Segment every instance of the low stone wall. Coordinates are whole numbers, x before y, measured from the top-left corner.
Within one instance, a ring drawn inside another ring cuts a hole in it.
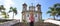
[[[2,24],[0,24],[0,26],[10,26],[15,24],[20,22],[16,20],[14,20],[12,21],[5,22]]]

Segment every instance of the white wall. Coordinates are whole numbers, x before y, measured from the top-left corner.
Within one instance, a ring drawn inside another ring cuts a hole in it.
[[[34,14],[35,22],[39,21],[38,20],[38,14],[36,13]],[[37,14],[37,18],[36,16]]]
[[[29,13],[26,13],[26,21],[29,22],[31,21],[29,19],[30,15]],[[28,16],[29,14],[29,18]]]
[[[38,20],[38,14],[36,13],[34,13],[34,21],[37,22]],[[29,19],[30,15],[29,13],[26,13],[26,21],[29,22],[31,21]],[[29,18],[28,16],[29,14]],[[37,14],[37,18],[36,16]]]

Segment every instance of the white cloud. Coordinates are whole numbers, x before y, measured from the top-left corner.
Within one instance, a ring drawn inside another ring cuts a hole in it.
[[[5,9],[6,7],[6,11],[7,13],[10,7],[11,6],[12,6],[16,5],[14,1],[13,3],[13,0],[0,0],[1,1],[0,5],[4,5]],[[18,12],[18,14],[13,18],[18,19],[20,19],[20,22],[22,17],[21,14],[21,10],[17,10]],[[10,20],[11,18],[12,20],[13,13],[9,13]]]
[[[2,0],[0,0],[0,1],[1,1]]]
[[[12,6],[15,4],[12,0],[0,0],[1,1],[0,4],[0,5],[4,5],[5,9],[6,7],[6,12],[8,12],[8,11],[11,5]],[[11,16],[12,14],[12,13],[8,13],[11,15],[8,16],[13,17]]]
[[[15,3],[11,0],[4,0],[4,6],[7,10],[8,11],[10,7],[11,5],[12,7]]]
[[[20,21],[22,21],[22,17],[21,12],[22,11],[18,10],[17,9],[18,13],[15,17],[15,19],[20,19]]]
[[[14,5],[15,3],[11,0],[4,0],[3,4],[4,2],[4,5],[5,9],[6,7],[6,12],[8,12],[10,7]],[[11,13],[9,13],[9,16],[11,20],[13,14]]]

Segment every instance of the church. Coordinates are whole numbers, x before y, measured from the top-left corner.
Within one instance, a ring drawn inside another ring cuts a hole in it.
[[[35,22],[39,22],[43,19],[42,18],[41,6],[42,5],[38,4],[35,6],[34,7],[32,3],[32,5],[28,7],[28,10],[27,8],[27,4],[25,3],[23,4],[22,5],[22,9],[23,7],[22,12],[22,21],[30,22],[30,20],[33,20]]]

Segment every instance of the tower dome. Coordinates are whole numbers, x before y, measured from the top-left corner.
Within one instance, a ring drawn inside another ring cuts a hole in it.
[[[42,6],[39,4],[35,5],[38,6]]]
[[[27,6],[26,2],[25,4],[24,2],[23,6]]]
[[[22,3],[23,11],[25,11],[27,10],[27,4],[25,2],[23,5]]]
[[[39,12],[41,12],[41,5],[39,4],[37,4],[36,7]]]

